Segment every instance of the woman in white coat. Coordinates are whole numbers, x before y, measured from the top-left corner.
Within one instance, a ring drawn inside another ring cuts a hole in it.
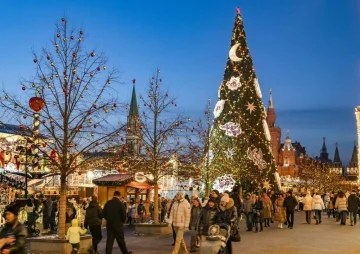
[[[305,197],[304,197],[302,201],[303,203],[303,208],[306,214],[306,221],[309,225],[311,222],[311,215],[312,207],[313,197],[312,199],[310,191],[307,191],[307,193]]]
[[[321,214],[325,207],[324,203],[320,195],[317,194],[319,193],[316,193],[313,198],[312,204],[312,208],[315,212],[316,222],[316,224],[321,224]]]

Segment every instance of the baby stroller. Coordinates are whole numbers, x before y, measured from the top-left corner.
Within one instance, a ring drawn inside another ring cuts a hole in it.
[[[36,222],[39,217],[39,215],[35,212],[31,213],[28,213],[28,217],[24,224],[28,231],[28,235],[31,236],[39,236],[40,234],[40,230],[36,228]]]
[[[218,223],[209,227],[209,231],[208,232],[209,236],[206,237],[206,242],[202,243],[200,248],[199,253],[204,254],[226,254],[231,253],[231,247],[228,246],[231,245],[230,239],[231,231],[231,227],[229,224],[223,223]]]

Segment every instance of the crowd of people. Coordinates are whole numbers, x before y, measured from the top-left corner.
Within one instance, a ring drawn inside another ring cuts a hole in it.
[[[292,191],[278,193],[270,192],[259,195],[255,193],[246,193],[243,199],[238,187],[234,187],[233,191],[221,193],[217,190],[212,190],[209,196],[201,200],[195,193],[190,197],[180,190],[171,201],[162,197],[159,205],[161,222],[166,222],[172,227],[173,235],[173,254],[178,254],[181,248],[183,253],[195,252],[204,253],[201,247],[209,235],[209,228],[216,223],[224,223],[230,226],[230,236],[226,244],[227,252],[232,254],[232,242],[241,240],[239,230],[239,222],[244,218],[247,232],[262,232],[267,227],[276,222],[278,228],[282,229],[286,226],[290,229],[294,228],[294,214],[296,210],[304,211],[304,221],[311,225],[313,218],[317,225],[321,225],[324,214],[345,226],[348,218],[351,226],[356,225],[358,214],[360,217],[360,199],[356,190],[346,193],[342,191],[322,194],[317,191],[309,191],[304,195],[293,195]],[[66,210],[66,238],[72,246],[72,253],[77,253],[79,249],[80,236],[89,230],[92,236],[92,253],[98,253],[98,245],[102,239],[102,218],[106,220],[107,235],[106,246],[106,254],[112,254],[114,240],[116,240],[122,253],[131,254],[125,243],[124,228],[125,223],[132,224],[136,212],[142,222],[147,212],[143,200],[140,200],[137,206],[133,199],[128,203],[121,197],[119,192],[115,190],[113,199],[108,201],[102,210],[95,195],[81,204],[84,214],[84,220],[79,221],[74,204],[68,202]],[[26,238],[29,233],[29,225],[34,224],[39,213],[43,215],[44,234],[49,230],[56,230],[56,224],[58,213],[58,200],[29,198],[24,208],[28,216],[27,221],[27,228],[19,222],[20,205],[16,202],[6,207],[3,215],[6,222],[0,233],[0,245],[1,253],[26,253]],[[188,245],[184,239],[184,235],[188,230],[191,236]],[[153,216],[153,209],[150,205],[149,213]]]

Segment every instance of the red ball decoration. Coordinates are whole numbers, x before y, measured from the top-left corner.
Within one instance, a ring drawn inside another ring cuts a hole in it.
[[[95,53],[93,52],[89,55],[92,57],[96,56],[95,55]]]
[[[97,67],[97,71],[100,71],[101,70],[100,67]]]
[[[82,36],[83,32],[81,29],[79,33],[80,34],[81,34]]]
[[[65,18],[62,18],[61,21],[64,22],[65,22]]]
[[[77,55],[78,54],[74,53],[71,55],[75,58]]]
[[[60,34],[55,35],[58,37],[56,38],[60,38]]]
[[[74,40],[74,36],[71,36],[70,39],[73,40]]]
[[[22,86],[22,90],[25,91],[26,89],[26,87],[24,86]]]
[[[38,63],[36,62],[39,60],[35,59],[33,61],[34,63]]]
[[[32,97],[31,99],[30,97],[29,104],[30,108],[34,111],[37,112],[41,111],[45,106],[45,102],[42,98],[38,97]]]

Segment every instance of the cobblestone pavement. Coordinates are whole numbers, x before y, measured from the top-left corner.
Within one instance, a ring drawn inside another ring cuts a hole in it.
[[[311,225],[305,223],[305,212],[296,212],[295,219],[295,224],[293,229],[283,228],[284,229],[277,228],[277,224],[273,223],[269,228],[264,228],[263,232],[256,233],[252,232],[245,232],[246,229],[243,220],[240,224],[241,230],[242,241],[238,243],[233,243],[234,253],[238,253],[255,254],[260,253],[273,254],[323,254],[341,253],[346,254],[360,254],[360,222],[354,226],[350,226],[349,219],[346,226],[340,226],[333,218],[329,218],[323,213],[323,223],[317,226],[314,219]],[[134,236],[134,228],[128,227],[126,230],[126,242],[129,250],[133,251],[134,254],[170,254],[172,250],[172,236]],[[103,239],[99,246],[99,253],[105,253],[106,231],[104,230]],[[114,254],[121,253],[115,241],[113,249]],[[186,239],[188,245],[190,240],[187,234]]]

